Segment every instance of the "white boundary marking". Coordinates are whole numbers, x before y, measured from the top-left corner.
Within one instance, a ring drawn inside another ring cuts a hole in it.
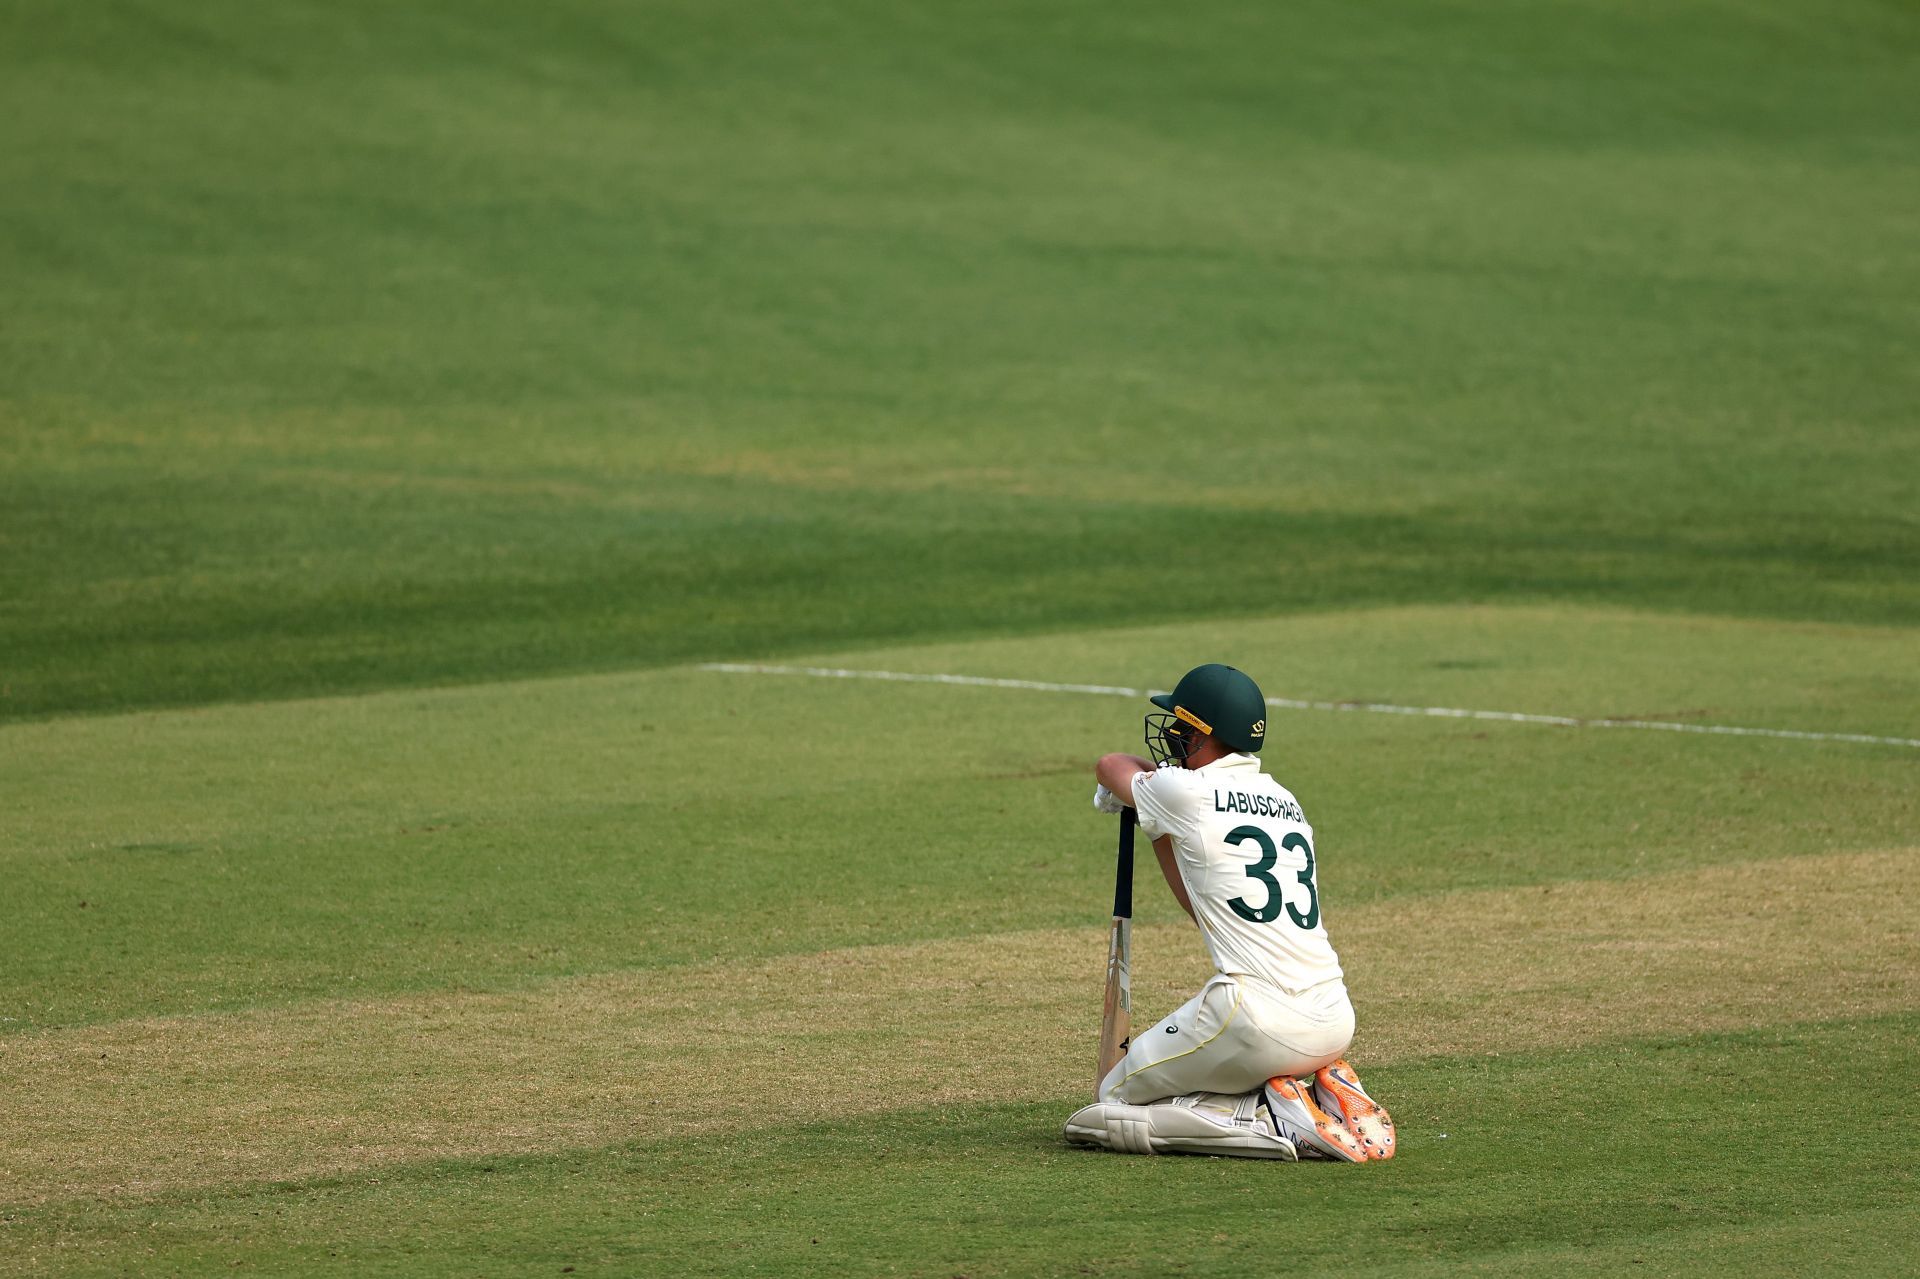
[[[1612,728],[1714,735],[1899,746],[1920,749],[1920,739],[1872,735],[1628,719],[1586,718],[1516,712],[1365,702],[1312,701],[1270,697],[1265,702],[1275,708],[1497,721],[1579,728]],[[806,666],[739,663],[705,663],[696,668],[707,672],[906,682],[1142,698],[1157,690],[1093,684],[1062,683],[953,674],[932,674]]]

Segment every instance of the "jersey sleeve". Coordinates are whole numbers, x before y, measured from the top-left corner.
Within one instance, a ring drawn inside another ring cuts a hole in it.
[[[1193,796],[1185,777],[1185,770],[1165,768],[1150,774],[1144,772],[1136,775],[1133,782],[1133,794],[1138,826],[1151,840],[1166,835],[1178,836],[1189,832],[1192,822]]]

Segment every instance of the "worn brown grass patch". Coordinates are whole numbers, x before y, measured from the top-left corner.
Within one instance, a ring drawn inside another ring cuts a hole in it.
[[[869,947],[745,964],[590,976],[504,993],[439,993],[228,1014],[144,1019],[0,1038],[0,1200],[26,1204],[70,1195],[134,1195],[202,1185],[299,1178],[430,1158],[540,1151],[711,1131],[752,1114],[742,1095],[778,1102],[788,1123],[922,1104],[1076,1098],[1090,1089],[1105,930],[1089,928]],[[1634,879],[1457,894],[1370,907],[1330,917],[1360,1009],[1362,1066],[1420,1055],[1530,1050],[1619,1038],[1868,1015],[1920,1007],[1920,911],[1908,882],[1914,850],[1779,860]],[[1181,1000],[1208,972],[1190,929],[1161,926],[1136,932],[1136,1007],[1149,1018]]]

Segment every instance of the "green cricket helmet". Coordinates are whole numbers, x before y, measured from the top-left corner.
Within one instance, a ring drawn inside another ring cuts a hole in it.
[[[1256,682],[1236,668],[1212,662],[1197,667],[1183,676],[1172,693],[1152,696],[1150,700],[1167,714],[1149,714],[1145,720],[1147,745],[1157,764],[1183,763],[1201,734],[1209,733],[1234,750],[1252,754],[1263,747],[1267,704]]]

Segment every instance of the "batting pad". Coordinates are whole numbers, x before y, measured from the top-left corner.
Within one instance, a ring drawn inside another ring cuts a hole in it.
[[[1122,1153],[1147,1154],[1190,1154],[1293,1161],[1298,1158],[1294,1144],[1274,1134],[1263,1107],[1256,1096],[1228,1097],[1216,1094],[1197,1094],[1142,1106],[1102,1101],[1082,1108],[1067,1120],[1063,1135],[1070,1144],[1096,1147]]]

